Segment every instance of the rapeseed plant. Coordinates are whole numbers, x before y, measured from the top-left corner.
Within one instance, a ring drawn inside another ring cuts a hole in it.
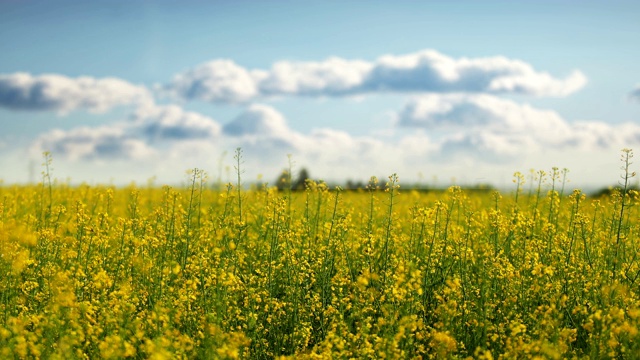
[[[640,297],[636,288],[640,272],[638,232],[638,193],[630,187],[632,151],[624,149],[621,189],[602,199],[592,199],[577,189],[566,196],[567,170],[533,171],[528,178],[516,172],[513,193],[471,193],[455,186],[444,192],[400,191],[396,174],[382,187],[374,176],[364,191],[350,192],[308,179],[304,193],[270,188],[245,189],[242,182],[242,151],[235,150],[236,182],[225,186],[208,187],[206,174],[197,168],[190,171],[187,187],[115,187],[60,184],[53,179],[51,156],[45,153],[42,182],[35,186],[0,186],[0,357],[5,358],[331,358],[635,358],[640,351]]]

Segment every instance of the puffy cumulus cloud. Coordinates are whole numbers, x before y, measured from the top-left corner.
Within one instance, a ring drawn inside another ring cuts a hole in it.
[[[219,124],[213,119],[198,113],[186,111],[182,108],[178,106],[172,105],[161,106],[157,105],[150,105],[139,108],[132,117],[132,126],[142,132],[143,135],[153,141],[166,140],[180,141],[181,140],[214,139],[220,134],[221,128]]]
[[[566,121],[553,111],[534,108],[527,104],[523,104],[489,95],[453,94],[440,95],[436,94],[431,94],[411,99],[398,114],[397,118],[399,126],[416,127],[432,130],[437,129],[451,130],[460,129],[489,131],[493,133],[514,135],[519,134],[533,135],[544,139],[549,142],[560,141],[570,135],[571,128]]]
[[[186,165],[204,157],[195,154],[207,154],[204,158],[211,155],[211,149],[230,149],[241,147],[249,154],[263,163],[276,156],[283,157],[288,153],[295,153],[304,151],[308,137],[294,131],[289,128],[283,115],[271,107],[258,104],[251,105],[223,128],[214,119],[198,113],[186,111],[179,106],[148,104],[137,109],[127,121],[122,121],[99,127],[81,127],[68,130],[54,130],[44,134],[35,141],[31,147],[33,155],[49,150],[55,155],[72,161],[103,159],[107,160],[120,159],[181,159]]]
[[[454,59],[433,50],[426,50],[417,53],[399,56],[387,55],[377,60],[374,67],[361,87],[365,91],[436,92],[476,92],[522,94],[540,96],[565,96],[583,87],[586,83],[587,79],[580,71],[575,71],[569,76],[563,79],[558,79],[544,72],[537,71],[529,64],[519,60],[510,59],[502,56],[472,59],[466,58]]]
[[[32,145],[31,149],[33,153],[39,154],[45,151],[51,151],[54,156],[61,156],[66,159],[75,160],[102,160],[125,159],[143,159],[153,154],[154,150],[143,141],[132,137],[124,126],[104,126],[95,128],[81,127],[67,131],[53,130],[40,136]]]
[[[504,93],[523,94],[539,96],[543,96],[564,97],[573,93],[584,87],[587,83],[587,77],[581,72],[577,70],[572,71],[570,75],[563,79],[557,79],[547,73],[539,73],[534,71],[529,64],[524,66],[521,73],[517,73],[504,76],[498,76],[490,81],[487,90],[491,93]]]
[[[242,148],[250,165],[257,168],[268,168],[276,163],[276,159],[286,159],[287,154],[301,154],[307,146],[307,136],[291,129],[288,125],[284,115],[268,105],[254,104],[247,108],[223,127],[223,135],[221,139],[221,145],[228,149]]]
[[[161,105],[147,104],[138,108],[128,121],[122,121],[111,124],[93,128],[89,127],[80,127],[69,130],[53,130],[40,136],[31,146],[31,150],[35,153],[50,151],[55,155],[71,160],[122,159],[146,159],[177,143],[196,141],[214,142],[220,136],[220,125],[214,120],[198,113],[186,111],[178,106],[171,105],[167,106]]]
[[[169,92],[169,93],[185,99],[196,100],[218,103],[236,103],[245,102],[253,98],[258,95],[257,81],[265,75],[258,71],[251,72],[229,60],[216,60],[200,65],[174,77],[173,81],[163,89]]]
[[[105,78],[99,79],[87,77],[70,78],[62,75],[50,74],[35,76],[28,73],[15,73],[11,74],[0,74],[0,106],[15,110],[27,110],[56,111],[62,113],[80,109],[96,112],[103,112],[117,106],[152,102],[152,97],[150,93],[145,87],[134,85],[123,80],[115,78]]]
[[[432,94],[412,99],[396,114],[398,127],[420,128],[429,133],[435,133],[440,135],[438,139],[432,139],[439,149],[437,158],[448,159],[453,155],[468,154],[476,159],[498,162],[516,158],[524,154],[532,154],[546,149],[561,150],[599,151],[605,149],[616,149],[640,144],[640,126],[631,123],[615,125],[594,121],[583,121],[569,122],[553,111],[535,108],[529,105],[482,94]]]
[[[534,69],[529,63],[500,56],[483,58],[452,58],[431,49],[407,55],[385,55],[374,61],[352,60],[333,57],[317,62],[278,61],[268,70],[248,70],[228,60],[216,60],[196,67],[175,77],[174,81],[164,88],[183,99],[233,103],[249,101],[261,96],[299,95],[306,96],[352,96],[383,92],[389,93],[422,92],[464,92],[506,94],[522,94],[538,96],[565,96],[582,88],[587,82],[586,76],[579,71],[574,71],[566,78],[557,78],[547,73]]]
[[[283,61],[275,63],[262,80],[258,83],[262,94],[267,95],[336,95],[349,94],[362,85],[374,65],[365,61],[355,60],[349,60],[333,57],[321,62],[293,62]]]
[[[224,126],[223,130],[225,134],[232,136],[256,136],[282,138],[290,137],[292,133],[287,124],[283,115],[273,108],[267,105],[257,104],[253,104],[242,113],[230,122]]]

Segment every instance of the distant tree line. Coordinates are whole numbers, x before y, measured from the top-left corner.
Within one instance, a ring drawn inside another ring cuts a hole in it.
[[[294,191],[302,191],[306,189],[307,181],[312,179],[309,171],[305,168],[301,168],[296,177],[291,175],[288,169],[282,170],[275,181],[275,187],[280,191],[290,190]],[[377,182],[373,184],[371,179],[367,181],[347,179],[345,183],[339,184],[330,184],[332,189],[334,185],[338,185],[344,190],[353,191],[370,189],[370,188],[384,190],[388,179],[385,175],[384,177],[377,177]],[[441,191],[444,189],[415,184],[405,184],[401,187],[406,190],[408,189],[422,191]],[[488,184],[478,184],[478,185],[464,188],[474,191],[489,191],[496,189]]]
[[[294,179],[289,172],[289,170],[283,170],[276,180],[276,185],[277,189],[281,191],[290,189],[296,191],[301,190],[305,190],[306,186],[306,183],[310,178],[308,170],[306,168],[302,168],[299,172],[297,177]]]

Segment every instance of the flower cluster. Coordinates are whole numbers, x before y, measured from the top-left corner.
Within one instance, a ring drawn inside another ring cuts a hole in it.
[[[568,195],[558,188],[559,174],[555,168],[549,177],[545,172],[534,173],[528,195],[524,175],[516,174],[516,191],[512,194],[451,188],[446,191],[401,191],[395,174],[383,190],[374,178],[367,189],[356,191],[330,190],[326,184],[309,181],[304,192],[283,192],[273,188],[242,190],[230,184],[223,192],[206,186],[202,173],[195,170],[190,188],[72,187],[62,184],[0,188],[0,357],[5,358],[319,358],[589,358],[632,357],[640,352],[640,299],[637,282],[640,275],[640,251],[637,202],[639,193],[625,190],[601,199],[590,199],[577,190]]]

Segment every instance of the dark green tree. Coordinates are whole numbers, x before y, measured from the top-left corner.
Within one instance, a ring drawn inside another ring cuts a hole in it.
[[[306,168],[302,168],[299,173],[297,178],[292,188],[294,190],[304,190],[306,186],[306,181],[310,178],[308,170]]]

